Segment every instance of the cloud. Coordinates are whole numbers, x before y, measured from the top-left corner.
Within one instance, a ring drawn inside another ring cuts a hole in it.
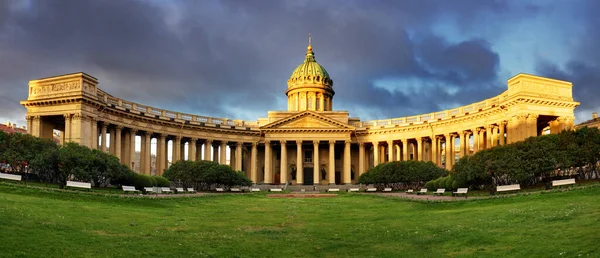
[[[65,0],[53,2],[39,0],[20,8],[8,8],[5,1],[0,7],[0,49],[0,60],[12,60],[0,63],[0,87],[3,95],[16,100],[27,98],[27,80],[54,75],[83,71],[99,79],[101,88],[118,97],[152,106],[201,115],[255,120],[266,115],[267,111],[284,109],[286,82],[294,68],[302,62],[306,48],[307,34],[312,33],[316,58],[330,73],[334,81],[334,108],[347,110],[363,119],[389,118],[431,112],[488,98],[504,91],[506,78],[498,77],[501,64],[493,42],[485,35],[451,40],[433,31],[432,27],[441,23],[453,24],[459,30],[479,31],[487,28],[485,22],[500,24],[508,18],[517,23],[524,12],[544,12],[533,5],[517,6],[514,2],[498,1],[358,1],[185,1],[177,2],[125,0],[119,1],[87,1]],[[23,109],[9,105],[0,104],[3,111],[22,115]],[[386,87],[381,87],[381,81],[386,81]]]

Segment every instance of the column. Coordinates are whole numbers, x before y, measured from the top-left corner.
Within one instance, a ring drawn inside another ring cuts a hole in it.
[[[272,184],[272,152],[270,142],[269,140],[265,140],[265,163],[264,168],[265,166],[264,183],[267,184]]]
[[[459,157],[461,158],[465,156],[467,152],[468,148],[465,147],[468,146],[468,140],[467,142],[468,135],[467,131],[463,131],[461,132],[460,133],[460,142],[459,149],[460,149],[459,153]]]
[[[423,141],[421,137],[417,137],[416,140],[417,148],[416,148],[418,153],[417,154],[417,160],[419,161],[423,161]]]
[[[250,167],[251,180],[253,183],[257,183],[257,144],[256,142],[252,142],[251,155],[251,169]],[[206,153],[205,155],[205,159],[207,157]],[[211,144],[207,145],[210,146],[210,145]]]
[[[359,175],[358,176],[362,175],[365,171],[365,150],[364,143],[360,142],[359,145],[359,166],[358,171]]]
[[[532,137],[534,137],[538,135],[537,128],[537,118],[540,116],[537,114],[529,114],[527,118],[527,134],[525,138]]]
[[[196,154],[195,161],[199,161],[203,160],[202,147],[199,145],[201,145],[199,140],[197,140],[196,143],[195,147],[196,149]]]
[[[116,146],[115,140],[116,130],[116,126],[115,126],[109,129],[110,138],[109,151],[110,154],[115,155],[115,144]]]
[[[235,170],[242,171],[242,160],[243,156],[242,152],[243,142],[238,142],[236,143],[235,160]]]
[[[204,159],[202,160],[209,161],[211,160],[211,154],[212,140],[208,139],[204,142]]]
[[[191,161],[196,161],[196,153],[197,149],[196,144],[198,139],[196,138],[191,138],[188,145],[188,160]]]
[[[129,140],[130,140],[130,146],[129,150],[130,160],[129,164],[127,164],[129,168],[130,167],[133,171],[135,168],[135,166],[134,165],[139,163],[141,161],[136,161],[136,155],[135,146],[136,148],[135,141],[136,135],[138,130],[133,128],[131,129],[130,130],[130,134],[131,136]]]
[[[106,152],[107,152],[107,125],[108,127],[107,123],[103,122],[101,129],[101,141],[100,145],[101,151]]]
[[[351,141],[346,140],[348,141],[345,141],[344,154],[344,184],[350,184],[352,183],[351,178]]]
[[[120,160],[122,160],[121,153],[121,135],[123,127],[123,126],[118,125],[117,127],[116,125],[114,132],[115,132],[114,139],[115,146],[114,147],[114,155]]]
[[[431,136],[433,137],[431,140],[431,161],[439,167],[440,165],[438,157],[439,156],[438,147],[438,138],[435,136]]]
[[[227,141],[221,141],[221,143],[219,149],[220,153],[219,162],[220,164],[227,165],[226,156],[227,145]]]
[[[147,160],[145,157],[146,155],[146,147],[145,149],[146,143],[146,139],[145,134],[141,136],[141,141],[140,156],[140,164],[139,169],[140,169],[139,173],[144,174],[146,173],[145,168],[145,164]]]
[[[506,121],[501,121],[499,124],[499,133],[498,138],[500,147],[505,145],[505,135],[504,137],[505,131]]]
[[[390,162],[394,161],[394,144],[392,140],[388,140],[387,142],[388,148],[388,162]]]
[[[297,162],[296,168],[297,166],[296,182],[298,185],[302,185],[303,183],[303,172],[304,174],[303,165],[303,161],[302,156],[303,158],[302,147],[302,141],[296,141],[297,147],[297,153],[296,164]]]
[[[334,140],[330,140],[329,143],[329,155],[328,166],[329,164],[328,173],[328,178],[329,184],[335,184],[335,142]]]
[[[177,161],[181,160],[181,136],[176,136],[173,141],[172,147],[173,151],[172,159],[172,163],[176,163]]]
[[[186,141],[182,138],[182,140],[180,144],[180,148],[179,155],[180,160],[185,160],[185,145]]]
[[[448,133],[444,135],[445,139],[445,168],[448,170],[450,170],[452,166],[451,157],[451,137]]]
[[[494,126],[492,125],[487,125],[486,128],[486,140],[485,138],[486,145],[486,149],[493,147],[493,141],[494,135],[493,130],[494,132]]]
[[[375,141],[371,144],[373,144],[373,157],[374,155],[373,163],[373,167],[376,167],[379,163],[379,142],[377,141]]]
[[[287,149],[286,142],[287,141],[284,140],[280,141],[281,146],[281,150],[280,169],[280,183],[285,185],[288,181],[288,172]]]
[[[313,154],[313,183],[314,185],[318,185],[320,183],[319,166],[319,141],[315,141],[317,140],[313,141],[313,145],[314,149]]]
[[[396,157],[395,158],[396,161],[402,161],[402,154],[401,145],[399,144],[394,144],[395,152]]]
[[[479,150],[479,130],[478,128],[475,128],[471,129],[473,137],[473,154],[477,153]]]
[[[97,120],[94,118],[90,118],[91,128],[91,148],[94,149],[98,149],[98,127]],[[30,122],[28,119],[28,126]]]
[[[213,148],[213,154],[212,161],[219,163],[219,145],[217,145],[214,141],[212,146]]]
[[[326,110],[326,108],[324,106],[324,101],[325,97],[324,94],[320,94],[319,101],[320,99],[319,110],[322,111]]]
[[[71,114],[64,114],[65,123],[64,138],[64,143],[72,141],[71,140]]]
[[[144,159],[146,160],[144,163],[144,172],[142,173],[149,175],[151,174],[151,153],[150,149],[151,145],[151,140],[152,132],[146,132],[144,136],[145,141],[144,148],[145,152]]]
[[[408,161],[408,139],[403,139],[401,140],[402,144],[402,147],[403,161]]]
[[[157,151],[156,164],[157,170],[156,174],[160,176],[161,176],[166,169],[167,165],[166,157],[167,155],[167,147],[166,140],[168,135],[166,134],[160,134],[158,138],[157,139]]]

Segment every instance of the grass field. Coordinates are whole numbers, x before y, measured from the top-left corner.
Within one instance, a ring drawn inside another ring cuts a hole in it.
[[[600,186],[570,191],[481,200],[439,203],[429,203],[361,194],[343,194],[336,198],[310,199],[267,199],[264,194],[232,195],[208,195],[203,197],[158,199],[126,198],[79,192],[66,192],[29,188],[3,183],[0,187],[0,256],[5,257],[287,257],[555,257],[599,256],[600,252]]]

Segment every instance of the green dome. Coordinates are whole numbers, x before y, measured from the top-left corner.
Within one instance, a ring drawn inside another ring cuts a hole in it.
[[[325,68],[315,61],[314,54],[312,50],[312,46],[310,44],[307,49],[306,57],[303,63],[298,66],[293,72],[288,81],[288,87],[291,87],[299,85],[314,84],[332,87],[333,83],[328,73]]]

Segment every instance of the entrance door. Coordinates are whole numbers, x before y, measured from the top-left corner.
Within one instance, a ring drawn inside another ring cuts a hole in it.
[[[341,173],[340,171],[336,171],[335,174],[335,184],[337,184],[337,185],[341,184]]]
[[[314,181],[313,174],[313,168],[304,168],[303,171],[304,171],[303,175],[304,185],[313,185]]]

